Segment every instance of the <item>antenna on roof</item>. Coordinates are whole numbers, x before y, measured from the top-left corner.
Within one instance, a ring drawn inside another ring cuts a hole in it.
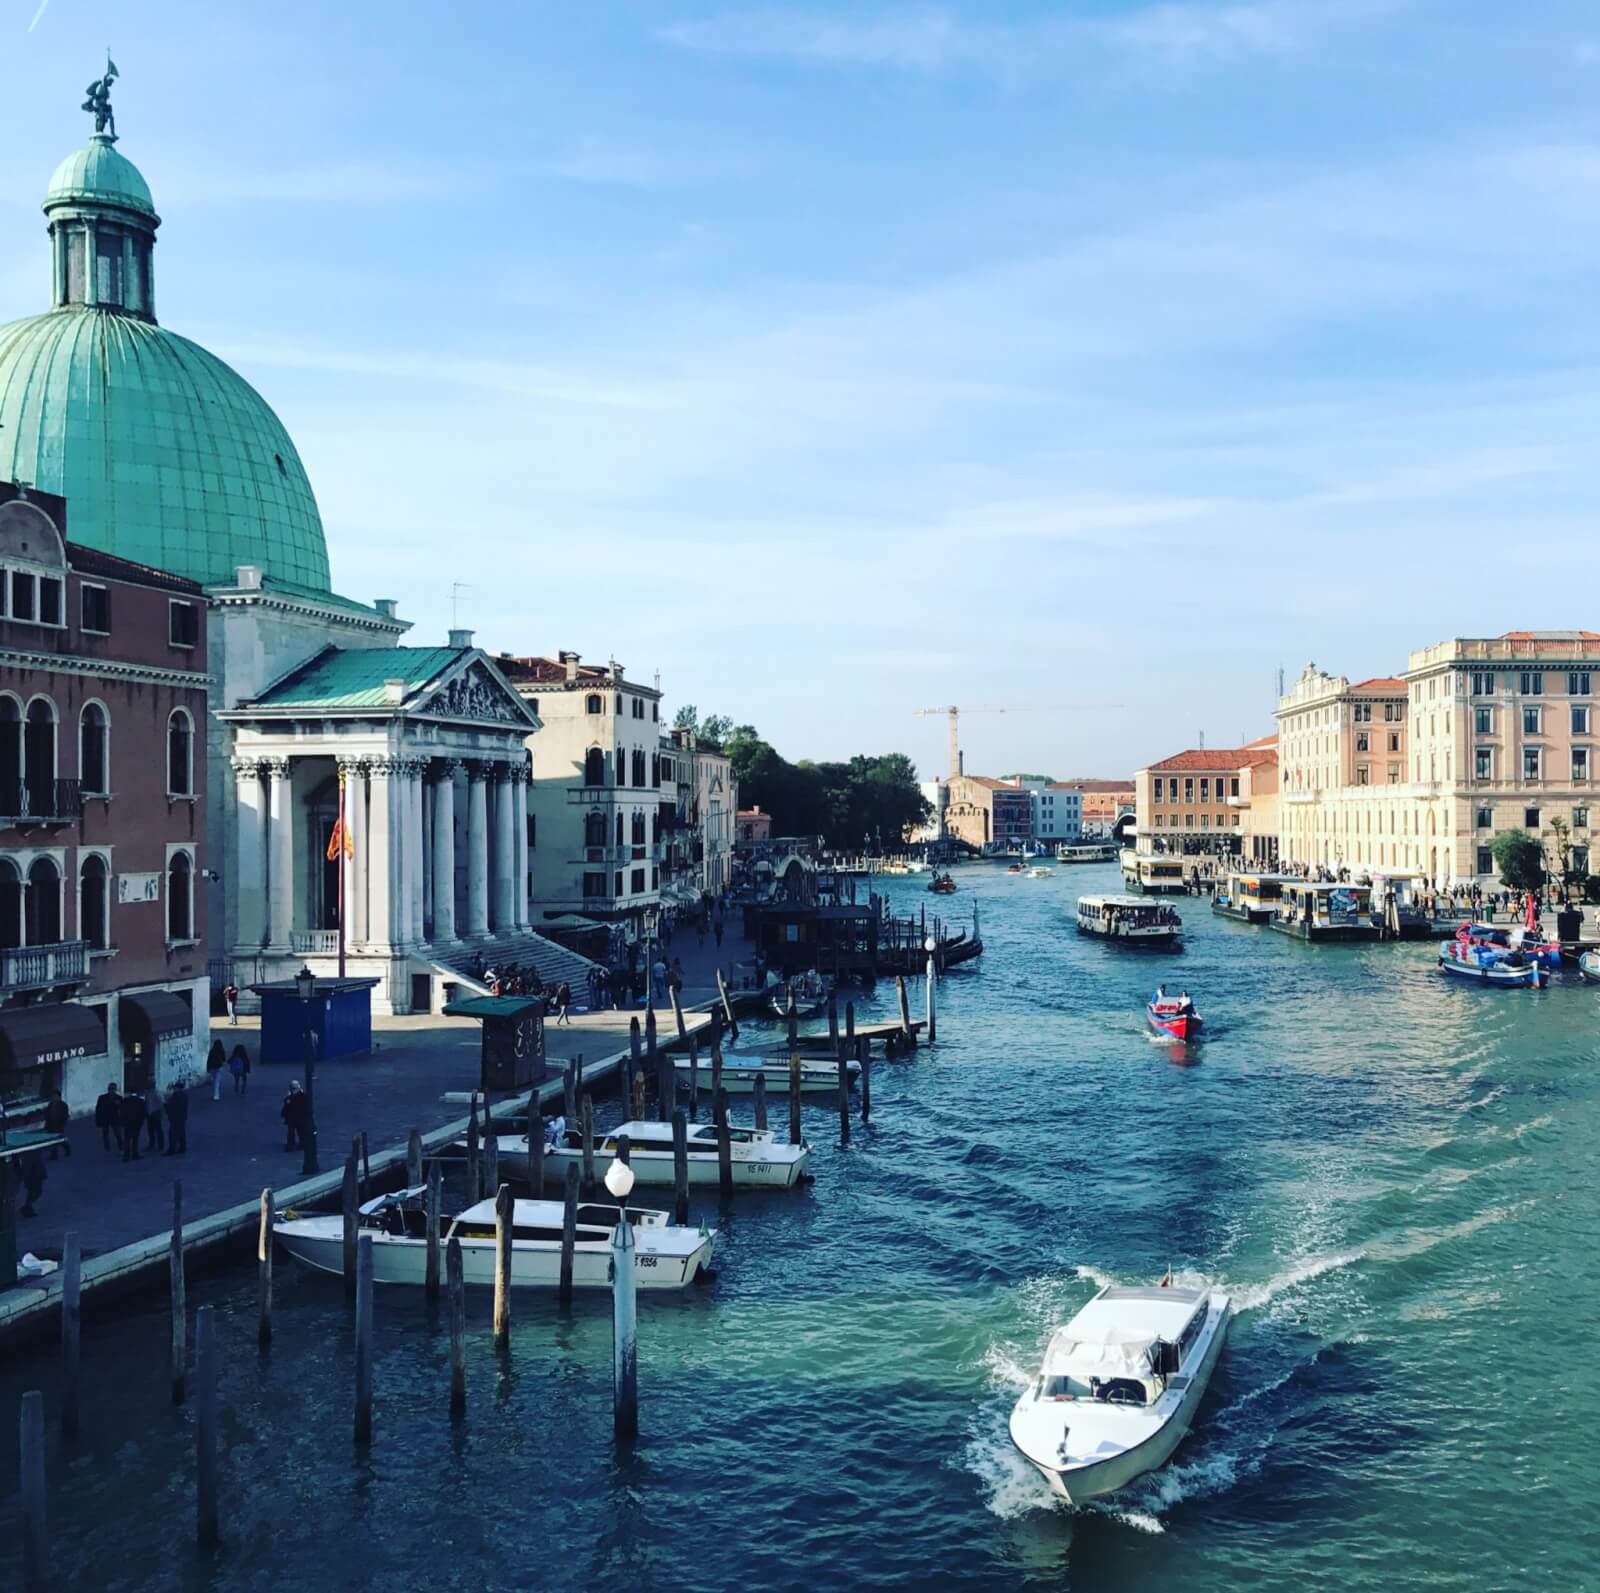
[[[1277,694],[1280,699],[1284,695],[1285,687],[1285,672],[1283,666],[1279,665],[1277,672]]]
[[[457,581],[452,583],[451,590],[452,620],[452,630],[459,627],[458,605],[460,593],[464,590],[470,589],[471,583],[465,583]]]
[[[1203,730],[1199,731],[1198,743],[1198,747],[1203,750],[1205,747],[1205,734]]]

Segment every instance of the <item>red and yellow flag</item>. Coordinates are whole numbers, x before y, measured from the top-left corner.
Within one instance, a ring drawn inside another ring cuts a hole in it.
[[[337,862],[342,845],[344,858],[348,859],[354,858],[355,852],[353,840],[341,814],[334,825],[326,852],[326,860]]]

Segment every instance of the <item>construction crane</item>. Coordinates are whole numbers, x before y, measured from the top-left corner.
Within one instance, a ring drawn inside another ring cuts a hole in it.
[[[950,765],[950,777],[960,774],[960,755],[958,726],[960,713],[1026,711],[1031,705],[989,705],[948,705],[921,709],[913,711],[916,716],[929,716],[943,714],[948,716]]]

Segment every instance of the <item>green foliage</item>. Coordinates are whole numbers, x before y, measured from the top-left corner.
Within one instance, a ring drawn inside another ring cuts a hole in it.
[[[918,786],[915,765],[902,753],[870,757],[858,755],[846,763],[789,763],[749,725],[728,728],[723,744],[738,782],[741,807],[758,806],[773,815],[774,833],[795,836],[820,835],[829,846],[857,847],[863,844],[899,845],[909,831],[929,817],[930,809]]]
[[[694,731],[698,729],[698,710],[694,704],[685,704],[678,709],[673,721],[674,728]]]
[[[1543,886],[1545,879],[1542,847],[1538,840],[1521,831],[1503,831],[1494,838],[1491,849],[1502,883],[1513,889],[1536,890]]]
[[[698,738],[700,743],[724,750],[727,739],[733,728],[731,719],[724,715],[712,715],[698,726]]]

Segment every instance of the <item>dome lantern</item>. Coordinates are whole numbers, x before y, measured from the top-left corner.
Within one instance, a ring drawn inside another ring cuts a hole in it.
[[[116,151],[115,122],[110,103],[110,84],[119,75],[108,55],[106,75],[89,86],[83,109],[95,115],[95,131],[87,146],[62,162],[53,176],[43,204],[52,243],[52,303],[54,308],[82,307],[112,311],[154,321],[153,249],[155,232],[160,223],[148,186],[136,166]]]

